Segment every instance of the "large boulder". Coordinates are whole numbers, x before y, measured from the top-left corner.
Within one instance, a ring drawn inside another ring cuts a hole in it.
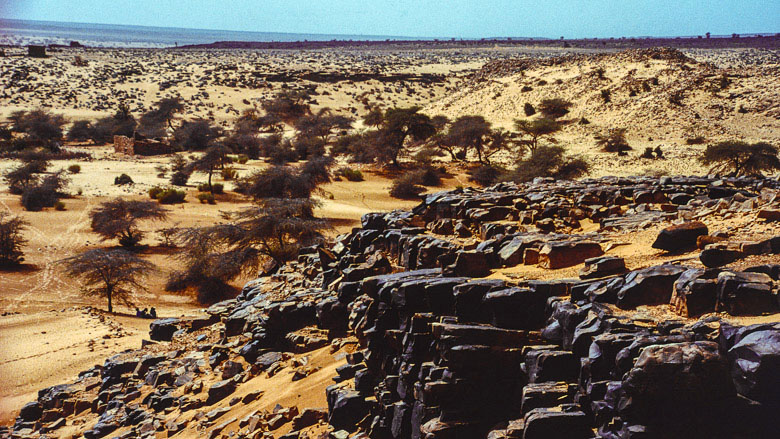
[[[696,247],[697,240],[698,236],[707,235],[709,231],[706,225],[699,221],[693,221],[671,226],[662,229],[651,247],[669,252],[678,252]]]
[[[590,241],[557,241],[545,244],[539,255],[539,265],[544,268],[553,269],[563,268],[578,265],[588,259],[603,255],[604,253],[601,247],[598,243]]]
[[[225,379],[227,380],[220,381],[212,385],[208,390],[208,397],[206,403],[209,405],[211,405],[222,400],[233,393],[236,389],[236,382],[232,379]]]
[[[523,439],[584,439],[591,438],[592,434],[588,419],[584,412],[574,409],[555,407],[557,408],[538,408],[530,411],[525,417],[525,425]]]
[[[584,260],[585,265],[579,272],[580,279],[592,279],[625,273],[626,269],[625,262],[622,257],[610,256],[602,256]]]
[[[720,339],[722,347],[727,349],[727,355],[731,369],[731,374],[738,392],[751,399],[771,406],[780,407],[780,381],[778,377],[780,370],[780,323],[773,324],[760,324],[743,327],[734,327],[723,323],[720,328]]]
[[[732,315],[755,315],[777,311],[777,303],[772,292],[773,280],[765,273],[733,272],[725,271],[719,274],[717,280],[717,303],[716,310],[725,311]]]
[[[658,305],[670,303],[674,283],[686,269],[683,267],[672,265],[662,265],[640,270],[634,271],[628,274],[625,279],[625,283],[617,293],[617,306],[623,309],[632,309],[642,305]]]
[[[663,345],[652,345],[645,348],[623,381],[624,396],[621,405],[622,414],[629,423],[646,426],[651,437],[676,437],[699,438],[722,437],[722,421],[733,403],[736,393],[725,359],[719,353],[717,344],[713,342],[685,342]]]
[[[446,267],[444,275],[449,276],[484,277],[490,274],[490,265],[487,257],[485,253],[477,250],[472,250],[468,251],[459,251],[453,264]]]
[[[715,244],[711,244],[706,246],[704,250],[700,253],[699,258],[703,265],[710,268],[723,266],[744,257],[744,253],[737,249],[728,247],[728,245]]]
[[[149,332],[151,340],[160,341],[171,341],[175,332],[179,329],[180,320],[176,318],[165,318],[156,320],[150,323],[150,332]]]
[[[362,395],[357,391],[336,386],[331,386],[326,389],[328,408],[328,423],[337,430],[341,429],[351,431],[356,431],[359,422],[365,418],[371,411],[371,403],[366,400],[366,397]]]
[[[717,299],[717,271],[700,269],[691,269],[682,273],[674,284],[672,296],[670,303],[675,313],[685,317],[695,317],[715,310]]]

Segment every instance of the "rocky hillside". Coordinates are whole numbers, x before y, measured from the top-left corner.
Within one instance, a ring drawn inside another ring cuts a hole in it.
[[[732,52],[724,68],[699,60],[713,59],[708,52],[692,58],[675,49],[655,48],[589,55],[583,54],[544,58],[525,58],[491,61],[463,82],[458,91],[425,107],[428,114],[443,114],[453,118],[467,114],[481,115],[498,126],[511,130],[514,119],[526,118],[524,107],[527,102],[536,108],[543,99],[561,98],[574,103],[565,119],[569,122],[558,139],[573,152],[583,154],[595,167],[593,175],[634,175],[645,173],[647,168],[663,171],[670,175],[707,173],[694,159],[705,146],[698,144],[731,139],[779,143],[780,139],[780,62],[776,52]],[[624,128],[634,152],[625,157],[599,152],[593,136],[614,128]],[[646,148],[660,146],[666,153],[667,161],[642,160],[637,157]],[[605,101],[602,91],[609,94],[609,102]]]
[[[37,400],[25,405],[7,436],[15,438],[65,437],[354,438],[524,438],[769,438],[780,402],[777,376],[780,372],[780,201],[776,179],[610,178],[574,182],[539,180],[527,185],[502,184],[482,190],[463,189],[429,195],[415,210],[365,215],[361,227],[329,244],[301,250],[298,260],[248,284],[238,298],[210,306],[207,319],[162,319],[151,323],[150,338],[139,350],[126,352],[80,374],[76,381],[42,390]]]

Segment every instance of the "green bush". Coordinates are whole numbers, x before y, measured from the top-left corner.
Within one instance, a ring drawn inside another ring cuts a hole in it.
[[[198,200],[203,204],[216,204],[216,201],[214,195],[208,192],[203,192],[205,193],[199,193],[197,196]]]
[[[183,203],[185,199],[186,195],[186,191],[181,191],[174,189],[166,189],[158,194],[157,199],[160,204],[172,204]]]
[[[437,186],[441,185],[441,178],[437,170],[431,167],[427,167],[413,172],[417,175],[419,184],[426,186]]]
[[[500,169],[490,165],[482,165],[477,168],[470,171],[470,180],[471,180],[482,186],[488,186],[493,184],[497,181],[500,174]]]
[[[116,185],[121,185],[132,184],[134,183],[132,179],[129,175],[123,173],[115,178],[114,183]]]
[[[160,194],[165,191],[165,189],[161,187],[157,186],[150,188],[148,192],[149,196],[153,199],[157,199],[159,195]]]
[[[33,186],[25,189],[21,196],[21,202],[24,208],[29,211],[39,211],[46,207],[53,207],[57,201],[58,196],[55,189],[45,185]]]
[[[213,189],[213,193],[217,194],[221,194],[224,193],[224,185],[219,183],[212,184],[210,188],[209,183],[203,183],[198,185],[198,191],[201,192],[212,192],[212,188]]]
[[[530,181],[538,177],[552,177],[558,179],[572,179],[577,178],[588,172],[589,168],[589,164],[579,157],[566,156],[564,148],[557,145],[555,146],[540,146],[536,151],[528,157],[518,161],[515,169],[508,174],[506,178],[518,183]]]
[[[413,173],[406,173],[394,180],[390,191],[390,195],[395,198],[404,199],[418,199],[421,193],[425,191],[424,187],[419,186],[419,176],[412,172]]]
[[[231,180],[233,179],[237,176],[237,172],[234,168],[230,167],[226,167],[221,170],[221,175],[224,180]]]
[[[349,181],[356,182],[364,180],[364,176],[360,170],[356,170],[348,167],[344,167],[337,170],[337,175],[343,176],[345,178]]]
[[[74,164],[69,166],[68,166],[67,170],[72,174],[76,174],[80,173],[81,169],[80,165],[76,164]]]

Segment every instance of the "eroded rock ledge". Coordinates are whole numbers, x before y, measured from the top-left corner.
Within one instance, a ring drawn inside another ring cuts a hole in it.
[[[607,178],[566,183],[540,179],[529,185],[499,185],[483,190],[466,189],[429,195],[415,210],[365,215],[361,227],[327,245],[301,250],[298,260],[247,284],[239,297],[211,306],[205,319],[164,319],[151,324],[151,343],[137,351],[124,353],[82,374],[75,383],[41,390],[38,400],[23,407],[10,437],[56,437],[66,433],[89,437],[260,437],[481,438],[769,438],[780,404],[779,231],[773,221],[778,220],[778,181],[769,179],[719,179],[699,177],[660,178]],[[336,384],[307,387],[327,394],[327,407],[280,406],[264,411],[260,402],[278,397],[256,390],[274,379],[294,384],[318,381],[325,372]],[[318,361],[330,351],[347,361],[329,367]],[[618,251],[625,245],[634,245],[640,255],[629,258]]]

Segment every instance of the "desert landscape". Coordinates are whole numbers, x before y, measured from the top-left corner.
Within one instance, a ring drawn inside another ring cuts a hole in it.
[[[158,49],[50,45],[42,58],[18,41],[4,40],[0,62],[0,245],[0,425],[0,438],[129,438],[552,438],[771,437],[780,393],[780,182],[780,38],[776,35],[664,39],[227,42]]]

